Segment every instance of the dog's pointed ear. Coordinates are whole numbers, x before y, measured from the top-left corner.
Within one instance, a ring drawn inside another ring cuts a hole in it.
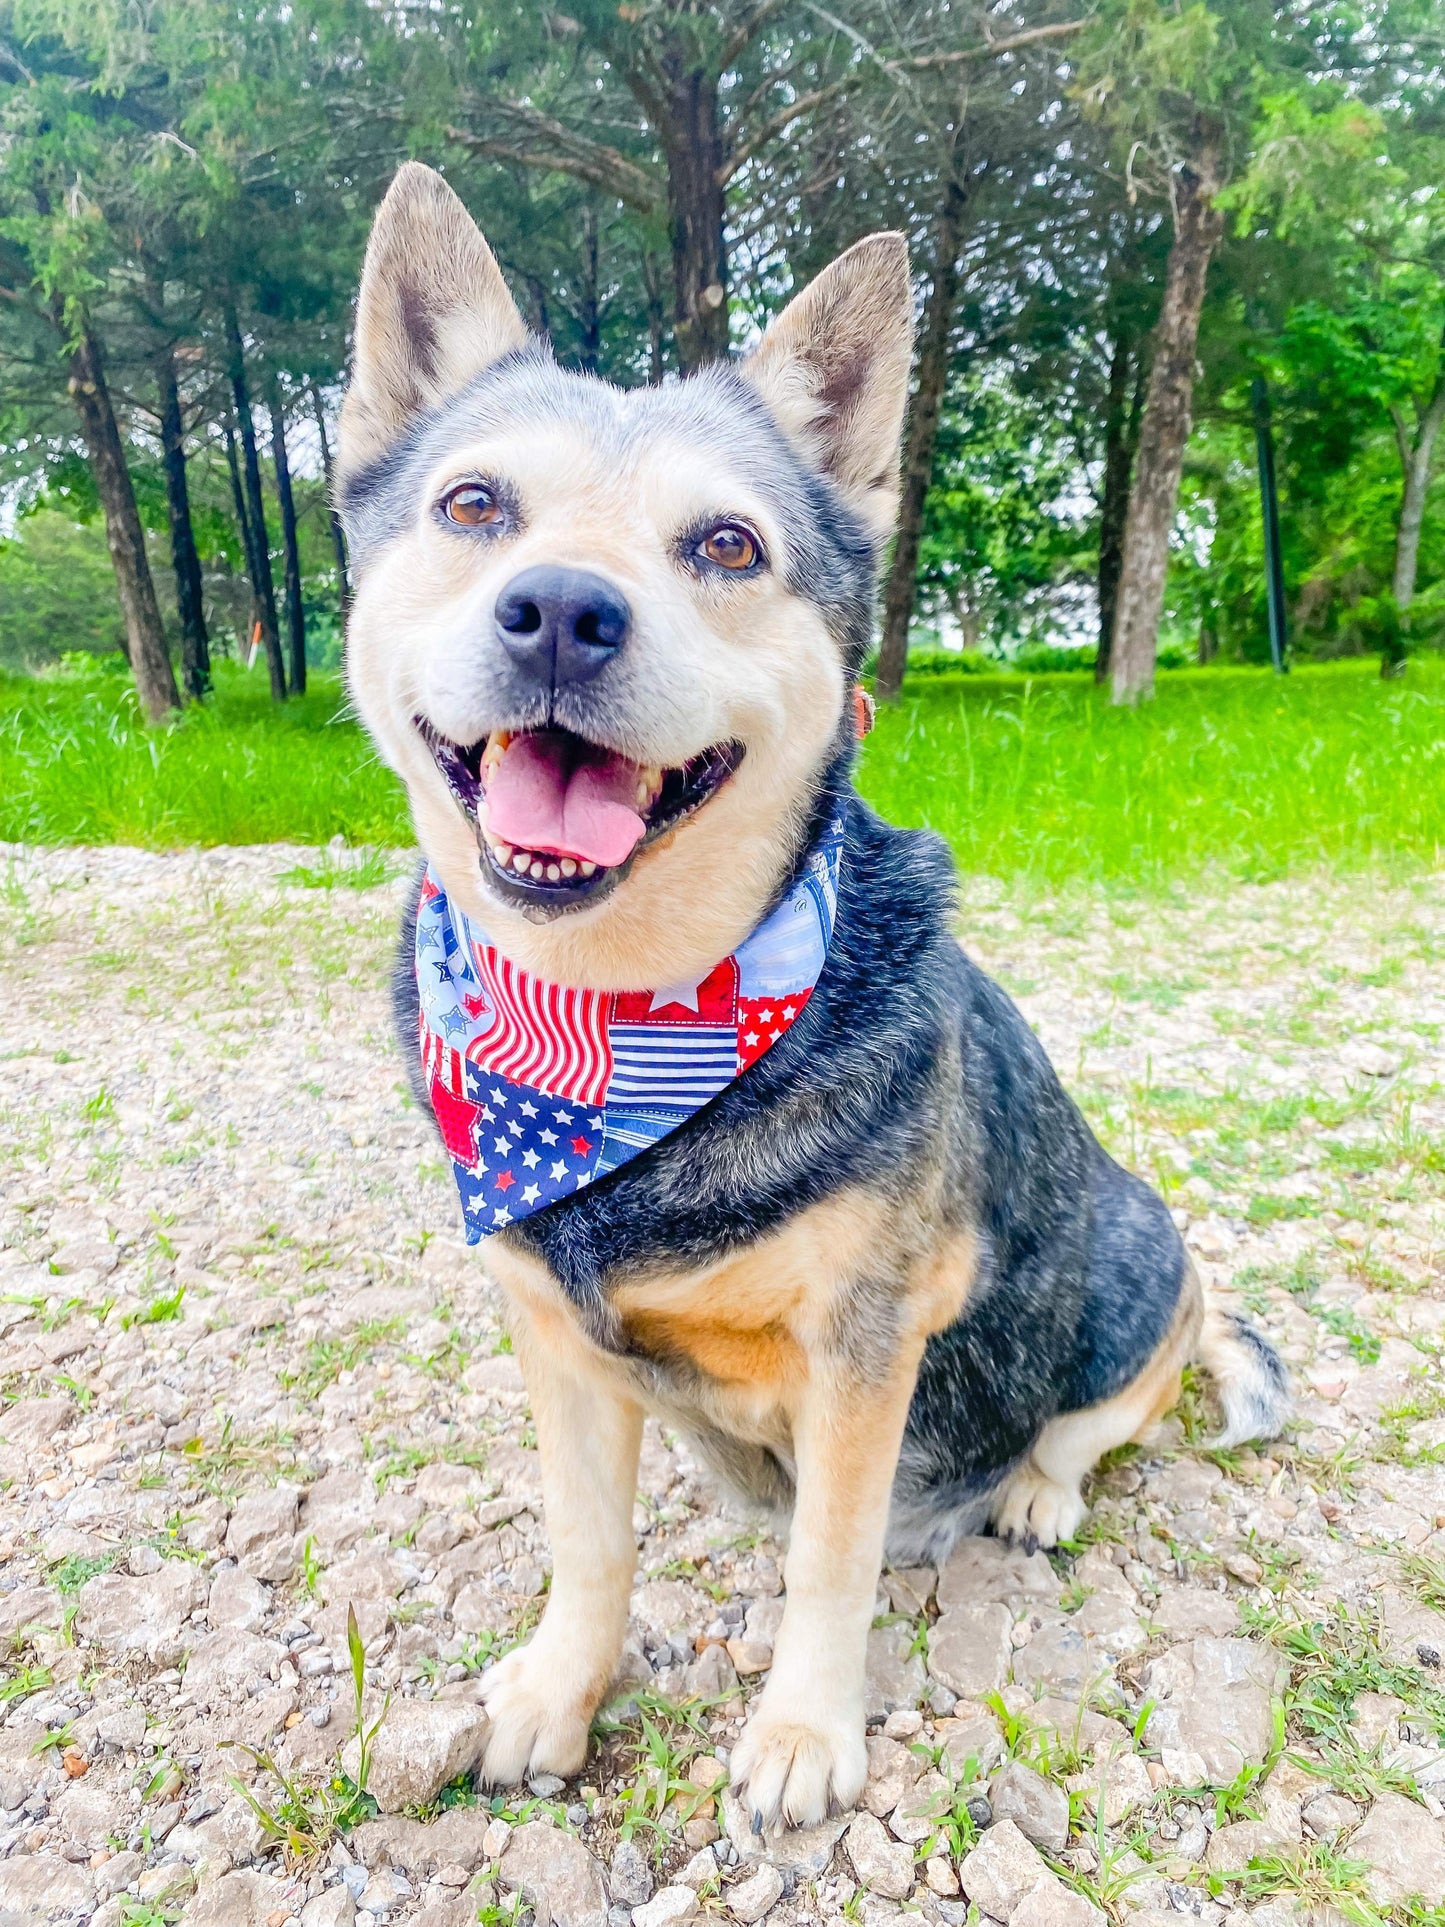
[[[353,371],[340,424],[340,462],[343,474],[365,467],[391,444],[415,415],[456,393],[488,365],[527,342],[527,329],[490,250],[460,199],[436,171],[410,161],[400,168],[377,212],[367,247],[356,313]]]
[[[799,443],[813,464],[828,474],[880,542],[887,537],[897,511],[899,457],[912,348],[913,310],[906,241],[901,233],[882,231],[848,249],[783,310],[742,368],[787,434]]]

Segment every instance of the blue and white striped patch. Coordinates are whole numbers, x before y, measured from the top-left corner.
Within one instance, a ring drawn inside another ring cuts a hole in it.
[[[614,1066],[606,1097],[606,1104],[698,1106],[706,1103],[737,1075],[737,1034],[735,1026],[672,1025],[652,1026],[614,1023],[610,1032]]]

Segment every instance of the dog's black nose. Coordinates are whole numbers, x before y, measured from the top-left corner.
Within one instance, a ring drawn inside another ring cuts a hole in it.
[[[538,565],[517,575],[499,594],[494,610],[498,638],[521,669],[555,688],[591,679],[623,645],[630,629],[630,608],[625,598],[600,575],[553,565]]]

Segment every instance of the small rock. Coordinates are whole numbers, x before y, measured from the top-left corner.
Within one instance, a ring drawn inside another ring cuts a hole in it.
[[[1194,1754],[1203,1764],[1206,1783],[1222,1787],[1233,1781],[1246,1764],[1264,1761],[1273,1738],[1273,1696],[1282,1673],[1276,1655],[1252,1641],[1204,1636],[1186,1646],[1171,1648],[1149,1666],[1144,1687],[1156,1700],[1147,1728],[1150,1745],[1159,1747],[1164,1764],[1174,1777],[1169,1754]]]
[[[1036,1890],[1022,1899],[1010,1918],[1009,1927],[1103,1927],[1107,1917],[1080,1893],[1059,1883],[1056,1889]]]
[[[635,1909],[651,1898],[654,1890],[654,1880],[647,1856],[634,1840],[624,1840],[616,1847],[608,1873],[608,1881],[613,1901]]]
[[[344,1884],[338,1883],[306,1903],[299,1916],[300,1927],[351,1927],[355,1919],[356,1905],[351,1893]]]
[[[207,1608],[207,1615],[213,1628],[232,1627],[253,1633],[260,1632],[270,1611],[273,1596],[270,1589],[237,1566],[217,1574],[212,1583]]]
[[[951,1860],[944,1853],[931,1856],[925,1863],[924,1870],[925,1882],[932,1893],[944,1898],[950,1898],[958,1895],[960,1890],[958,1875]]]
[[[973,1767],[975,1775],[990,1772],[1003,1758],[1003,1742],[997,1719],[990,1713],[978,1710],[953,1718],[938,1721],[935,1728],[936,1736],[942,1743],[945,1768],[957,1782]]]
[[[868,1719],[882,1719],[897,1708],[915,1706],[928,1692],[928,1677],[921,1657],[912,1650],[914,1636],[910,1627],[902,1623],[873,1628],[867,1636],[865,1682],[865,1711]]]
[[[674,1927],[697,1916],[699,1909],[698,1896],[692,1887],[679,1884],[664,1888],[651,1900],[634,1909],[632,1915],[633,1927]]]
[[[207,1587],[197,1568],[183,1559],[168,1559],[160,1571],[144,1579],[127,1578],[113,1572],[96,1575],[80,1588],[75,1630],[84,1642],[104,1648],[110,1658],[136,1656],[160,1668],[175,1665],[184,1655],[188,1641],[182,1630],[186,1620],[206,1601]]]
[[[1035,1848],[1010,1819],[998,1819],[960,1864],[959,1877],[963,1893],[985,1914],[1000,1922],[1010,1923],[1021,1902],[1029,1895],[1041,1891],[1052,1896],[1065,1890]]]
[[[432,1701],[394,1700],[374,1740],[367,1789],[384,1813],[399,1813],[409,1806],[428,1804],[452,1779],[471,1770],[478,1761],[487,1725],[485,1710],[472,1701],[445,1698]],[[359,1762],[359,1742],[353,1737],[343,1750],[343,1763],[354,1776]]]
[[[90,1898],[90,1878],[85,1869],[48,1850],[31,1854],[21,1853],[0,1862],[0,1918],[6,1909],[14,1921],[43,1920],[63,1910],[79,1910]]]
[[[999,1603],[955,1607],[941,1615],[929,1634],[929,1672],[963,1698],[980,1699],[1000,1690],[1008,1678],[1012,1649],[1013,1615],[1009,1608]]]
[[[1349,1841],[1349,1858],[1368,1863],[1366,1885],[1375,1901],[1384,1907],[1416,1895],[1432,1906],[1445,1901],[1445,1825],[1403,1794],[1381,1792],[1365,1820]]]
[[[1029,1554],[996,1538],[971,1537],[958,1542],[938,1577],[937,1602],[941,1615],[959,1607],[974,1607],[988,1603],[1004,1604],[1018,1611],[1027,1603],[1054,1602],[1059,1597],[1060,1585],[1046,1555],[1039,1551]]]
[[[544,1822],[533,1821],[515,1828],[498,1865],[498,1877],[505,1892],[521,1892],[532,1907],[545,1902],[555,1927],[607,1927],[607,1902],[601,1867],[578,1838]],[[687,1890],[694,1909],[697,1897]]]
[[[1107,1827],[1117,1826],[1133,1812],[1151,1803],[1155,1791],[1146,1763],[1130,1751],[1100,1743],[1095,1750],[1094,1772],[1080,1775],[1070,1782],[1070,1789],[1082,1792],[1086,1810],[1096,1816],[1102,1804],[1104,1822]]]
[[[909,1847],[892,1842],[879,1819],[869,1813],[860,1813],[852,1820],[843,1839],[847,1852],[859,1881],[872,1892],[888,1898],[901,1900],[911,1892],[913,1885],[913,1856]]]
[[[772,1665],[773,1650],[771,1646],[758,1641],[745,1638],[731,1638],[726,1641],[726,1648],[739,1678],[758,1675],[768,1670]]]
[[[937,1833],[942,1818],[950,1809],[953,1797],[952,1785],[941,1773],[931,1771],[924,1774],[899,1799],[888,1821],[889,1830],[898,1840],[917,1847]]]
[[[279,1485],[265,1491],[248,1494],[239,1501],[232,1512],[226,1535],[226,1548],[232,1557],[242,1560],[262,1552],[278,1539],[290,1540],[296,1530],[300,1493],[293,1487]]]
[[[782,1896],[784,1889],[783,1879],[777,1869],[769,1865],[763,1865],[749,1879],[730,1888],[725,1895],[726,1904],[732,1915],[746,1927],[752,1927],[764,1917]]]
[[[1296,1845],[1263,1820],[1245,1819],[1215,1829],[1210,1838],[1204,1857],[1206,1867],[1210,1872],[1223,1874],[1243,1872],[1255,1858],[1290,1854]]]
[[[697,1851],[687,1863],[676,1873],[675,1884],[688,1886],[696,1892],[708,1883],[717,1881],[718,1862],[710,1847],[706,1846]]]
[[[990,1784],[990,1800],[997,1820],[1011,1820],[1023,1835],[1036,1846],[1052,1852],[1061,1852],[1068,1842],[1069,1798],[1063,1788],[1051,1782],[1022,1762],[1015,1760],[1003,1765]]]
[[[923,1716],[916,1708],[901,1708],[890,1713],[884,1723],[883,1732],[885,1737],[898,1741],[907,1741],[915,1738],[922,1731]]]
[[[926,1764],[924,1759],[899,1742],[886,1736],[870,1736],[866,1742],[869,1774],[860,1803],[878,1817],[884,1818],[891,1813],[905,1792],[917,1782]]]
[[[1326,1791],[1318,1794],[1304,1805],[1302,1812],[1303,1824],[1315,1838],[1332,1843],[1343,1833],[1356,1824],[1359,1818],[1359,1809],[1353,1802],[1332,1791]]]

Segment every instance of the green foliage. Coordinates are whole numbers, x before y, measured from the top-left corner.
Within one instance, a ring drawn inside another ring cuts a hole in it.
[[[241,1742],[220,1742],[239,1747],[274,1781],[277,1791],[271,1796],[260,1796],[235,1775],[231,1783],[248,1804],[256,1818],[267,1846],[280,1851],[291,1867],[312,1867],[323,1857],[333,1841],[377,1814],[376,1801],[367,1791],[375,1738],[390,1708],[389,1692],[376,1718],[368,1723],[364,1709],[365,1655],[354,1607],[348,1606],[347,1640],[353,1698],[352,1736],[357,1744],[357,1765],[354,1775],[338,1764],[324,1785],[317,1788],[287,1774],[270,1753]]]
[[[1422,656],[1401,683],[1381,684],[1369,663],[1303,667],[1284,682],[1251,670],[1184,670],[1161,681],[1157,702],[1135,715],[1110,710],[1083,676],[923,675],[901,705],[884,710],[865,748],[860,778],[867,797],[898,822],[936,828],[952,842],[962,869],[1052,887],[1078,876],[1153,889],[1217,864],[1242,877],[1268,877],[1322,863],[1346,869],[1438,863],[1445,811],[1445,664]],[[70,678],[0,682],[0,838],[173,846],[275,840],[325,844],[337,833],[355,845],[404,846],[411,835],[400,790],[351,723],[338,719],[339,689],[319,677],[307,698],[273,714],[261,679],[221,665],[216,698],[161,735],[140,726],[130,692]]]
[[[1110,709],[1076,679],[931,678],[881,715],[866,748],[862,776],[865,793],[891,820],[937,829],[952,843],[962,869],[1053,887],[1075,877],[1153,888],[1216,864],[1241,878],[1264,878],[1322,862],[1341,869],[1438,861],[1445,829],[1445,665],[1420,660],[1404,684],[1381,684],[1371,665],[1340,664],[1300,670],[1284,681],[1253,671],[1183,671],[1161,682],[1156,701],[1136,717]]]
[[[58,659],[63,652],[83,650],[99,654],[119,651],[124,633],[103,533],[97,526],[78,523],[57,509],[46,509],[22,518],[14,535],[0,543],[0,671],[28,669]],[[124,658],[116,654],[113,659],[124,673]]]

